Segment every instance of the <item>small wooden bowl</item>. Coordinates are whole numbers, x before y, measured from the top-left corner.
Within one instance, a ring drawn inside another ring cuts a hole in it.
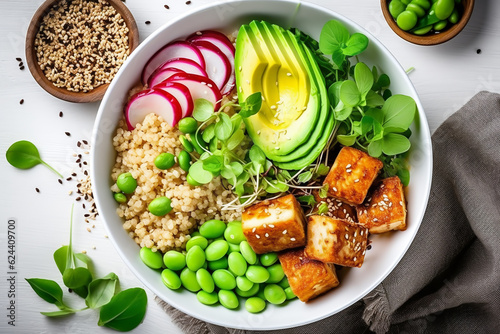
[[[474,5],[474,0],[462,0],[463,12],[461,17],[458,23],[453,25],[442,32],[419,36],[403,30],[399,28],[396,22],[390,13],[388,7],[390,0],[381,0],[381,7],[385,19],[393,31],[400,37],[409,42],[419,45],[436,45],[448,41],[460,33],[468,22],[472,14]]]
[[[61,0],[46,0],[38,9],[33,16],[28,29],[25,48],[27,64],[31,73],[40,86],[49,93],[56,97],[67,101],[80,103],[85,102],[94,102],[102,99],[109,84],[104,84],[97,87],[88,92],[76,92],[70,91],[64,88],[56,87],[45,75],[39,65],[34,44],[36,36],[39,30],[43,17],[49,12],[53,5]],[[120,0],[106,0],[121,16],[129,29],[128,38],[129,55],[139,45],[139,34],[136,22],[133,16],[124,3]]]

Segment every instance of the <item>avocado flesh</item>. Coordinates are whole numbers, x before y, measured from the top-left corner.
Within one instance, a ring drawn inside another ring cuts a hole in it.
[[[241,26],[237,39],[235,60],[236,64],[236,80],[238,88],[238,99],[243,102],[252,93],[261,92],[264,97],[261,110],[255,115],[245,119],[247,131],[253,142],[261,148],[268,157],[273,156],[290,154],[299,146],[307,141],[316,124],[320,99],[317,89],[310,89],[311,81],[309,73],[305,73],[301,76],[296,75],[292,72],[308,70],[305,65],[301,69],[291,65],[277,54],[263,39],[274,38],[259,28],[253,23],[254,29],[247,25]],[[293,59],[296,63],[301,63],[301,59]]]

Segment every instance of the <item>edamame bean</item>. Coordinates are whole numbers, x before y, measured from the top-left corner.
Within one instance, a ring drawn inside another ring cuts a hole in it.
[[[240,251],[243,256],[247,262],[248,264],[252,265],[256,263],[257,261],[257,256],[249,244],[248,241],[245,240],[240,243]]]
[[[188,172],[191,164],[191,157],[187,151],[183,150],[179,153],[178,157],[178,161],[179,165],[184,171]]]
[[[196,292],[200,290],[201,288],[198,282],[196,277],[196,273],[192,271],[188,268],[187,267],[182,270],[180,277],[183,286],[188,290],[192,292]]]
[[[233,291],[225,290],[220,290],[218,294],[219,300],[222,306],[223,306],[229,309],[235,309],[239,306],[239,302],[237,297],[235,293]]]
[[[218,294],[215,292],[209,293],[203,290],[200,290],[197,294],[197,298],[200,303],[207,305],[211,305],[215,304],[219,300],[218,298]]]
[[[193,133],[197,130],[198,126],[198,122],[192,117],[185,117],[178,121],[178,130],[185,134],[192,133]]]
[[[239,244],[235,244],[231,243],[228,242],[229,247],[229,251],[228,251],[229,253],[236,252],[240,253],[240,248]]]
[[[237,288],[238,288],[243,291],[248,291],[256,284],[249,280],[244,276],[240,276],[236,277],[236,282]]]
[[[267,269],[263,267],[254,265],[250,265],[247,270],[245,275],[251,282],[256,283],[262,283],[266,282],[269,278],[270,277],[269,273]]]
[[[286,300],[286,295],[284,291],[279,285],[275,284],[267,284],[264,289],[264,295],[267,301],[271,303],[276,305],[281,304]]]
[[[243,233],[242,227],[241,226],[241,222],[237,221],[233,221],[235,222],[229,222],[224,232],[224,238],[229,242],[235,244],[239,244],[243,241],[247,239],[246,238]]]
[[[406,9],[407,11],[411,11],[415,13],[419,18],[424,16],[426,13],[424,9],[418,5],[412,2],[411,3],[407,5]]]
[[[171,153],[165,153],[165,152],[160,154],[155,158],[154,163],[157,168],[163,170],[169,169],[175,165],[175,156]]]
[[[443,20],[433,25],[434,30],[439,31],[444,29],[445,28],[446,28],[448,22],[447,20]]]
[[[137,182],[130,172],[126,172],[128,173],[123,173],[119,175],[116,181],[117,186],[123,193],[128,194],[132,194],[135,190],[137,186]]]
[[[296,295],[295,295],[290,287],[288,287],[284,289],[285,295],[286,295],[286,299],[288,300],[296,298]]]
[[[180,135],[179,138],[179,140],[186,151],[189,153],[193,152],[194,150],[193,144],[183,135]]]
[[[238,252],[233,252],[229,254],[228,259],[228,264],[229,268],[233,274],[234,273],[237,276],[241,276],[245,275],[247,268],[247,263],[243,256]]]
[[[273,252],[269,253],[267,253],[260,255],[260,262],[262,265],[267,267],[272,265],[278,261],[278,257],[277,253]]]
[[[180,288],[182,284],[182,283],[179,277],[175,272],[168,268],[163,270],[161,274],[162,282],[170,289],[175,290]]]
[[[277,284],[280,285],[283,289],[287,289],[285,288],[290,287],[290,285],[287,277],[286,276]]]
[[[205,262],[205,254],[201,247],[197,245],[195,245],[191,247],[191,249],[187,252],[186,257],[186,264],[189,269],[195,272],[202,267]]]
[[[258,297],[251,297],[246,300],[245,305],[246,310],[251,313],[259,313],[263,311],[265,309],[266,305],[266,301]]]
[[[455,7],[454,0],[439,0],[436,2],[435,9],[435,14],[438,19],[442,20],[446,20],[452,13]]]
[[[235,288],[236,286],[236,281],[234,275],[226,269],[217,269],[219,270],[215,270],[212,274],[212,277],[215,284],[215,285],[221,289],[227,290],[231,290]]]
[[[189,251],[193,246],[198,245],[203,251],[208,245],[208,240],[204,237],[200,235],[196,236],[192,236],[190,240],[186,243],[186,251]]]
[[[428,33],[432,30],[433,26],[434,25],[429,25],[429,26],[418,29],[413,31],[414,34],[419,35],[424,35]]]
[[[396,19],[400,13],[401,14],[406,8],[406,4],[405,6],[401,1],[397,0],[391,0],[388,7],[389,9],[389,11],[392,17]]]
[[[140,251],[140,257],[144,264],[153,269],[159,269],[161,268],[163,264],[162,257],[161,253],[157,252],[153,252],[150,248],[146,247],[142,247]]]
[[[199,132],[197,135],[193,134],[189,135],[191,136],[191,142],[196,152],[201,155],[202,154],[205,152],[203,148],[206,148],[206,144],[203,139],[201,134]]]
[[[269,277],[266,283],[279,283],[285,276],[284,272],[280,263],[277,263],[267,268],[267,270],[269,273]]]
[[[224,240],[217,240],[208,245],[208,246],[205,251],[206,255],[206,259],[209,261],[214,261],[219,259],[223,257],[227,252],[229,248],[228,243]]]
[[[401,1],[404,5],[408,5],[411,1],[412,0],[401,0]]]
[[[125,203],[127,201],[127,197],[122,193],[114,193],[114,195],[113,195],[116,202],[121,203]]]
[[[429,10],[431,6],[431,4],[429,0],[412,0],[411,3],[415,4],[421,7],[425,10]]]
[[[215,284],[213,279],[212,276],[209,271],[203,268],[200,268],[196,273],[196,279],[202,290],[206,291],[207,293],[211,293],[213,292],[215,288]]]
[[[455,8],[452,13],[448,19],[448,21],[452,24],[457,24],[460,19],[460,15],[457,8]]]
[[[245,298],[256,295],[259,292],[260,288],[260,284],[253,284],[253,285],[249,290],[245,291],[241,290],[240,288],[236,287],[234,291],[240,296]]]
[[[165,253],[163,257],[163,262],[167,268],[168,268],[175,271],[182,270],[186,265],[186,259],[185,255],[179,252],[174,250],[170,250]]]
[[[170,199],[164,196],[160,196],[162,197],[158,197],[151,201],[149,205],[148,204],[148,209],[150,213],[156,216],[163,216],[167,214],[172,210],[171,201]]]
[[[208,264],[208,268],[213,271],[214,271],[218,269],[227,269],[228,267],[228,257],[225,256],[215,261],[209,261]]]
[[[416,24],[418,19],[417,15],[413,12],[411,11],[405,10],[398,16],[396,20],[398,25],[401,29],[406,31],[412,29]]]
[[[202,224],[202,225],[199,230],[200,234],[206,238],[212,239],[220,237],[223,235],[226,228],[226,224],[222,221],[213,219],[214,220],[209,220]]]
[[[193,179],[193,177],[188,173],[186,177],[186,180],[189,185],[194,186],[199,186],[202,184]]]

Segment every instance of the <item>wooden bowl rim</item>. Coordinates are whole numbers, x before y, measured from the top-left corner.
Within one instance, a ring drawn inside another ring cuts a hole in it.
[[[437,45],[450,40],[459,34],[467,24],[472,14],[475,1],[473,0],[466,0],[463,2],[464,12],[459,22],[443,32],[432,35],[427,35],[421,36],[409,33],[400,29],[390,13],[388,9],[388,0],[381,0],[381,7],[385,20],[391,28],[398,36],[411,43],[424,46]]]
[[[25,45],[26,59],[29,69],[34,78],[43,89],[52,95],[58,98],[66,101],[80,103],[95,102],[102,99],[109,85],[110,84],[103,84],[88,92],[73,92],[66,89],[54,86],[52,82],[48,80],[39,65],[34,46],[34,42],[41,22],[44,16],[49,12],[53,5],[62,0],[46,0],[40,6],[33,15],[27,32]],[[134,17],[126,5],[120,0],[106,0],[123,18],[129,30],[128,36],[129,44],[129,57],[132,52],[139,44],[139,31]]]

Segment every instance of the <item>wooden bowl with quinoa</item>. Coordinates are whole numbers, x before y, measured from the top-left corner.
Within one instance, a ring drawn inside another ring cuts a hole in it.
[[[130,54],[139,45],[139,35],[136,23],[134,18],[124,3],[120,0],[47,0],[36,11],[30,23],[26,38],[26,59],[31,73],[40,86],[53,96],[67,101],[80,103],[85,102],[93,102],[101,100],[111,81],[120,67]]]

